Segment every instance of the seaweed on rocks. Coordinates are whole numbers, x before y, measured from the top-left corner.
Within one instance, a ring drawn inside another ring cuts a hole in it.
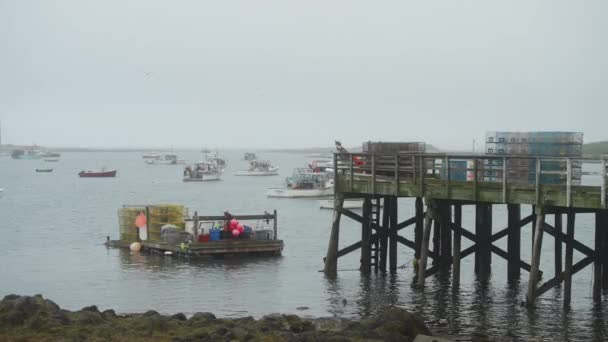
[[[160,314],[152,309],[142,314],[117,315],[113,310],[100,311],[96,306],[88,306],[78,311],[63,310],[57,304],[39,295],[29,296],[7,295],[0,302],[0,340],[29,341],[132,341],[136,340],[155,341],[258,341],[263,342],[352,341],[413,341],[418,334],[430,335],[431,333],[420,318],[400,308],[392,307],[375,316],[360,320],[333,318],[305,319],[295,315],[274,314],[265,316],[257,320],[251,317],[228,319],[216,318],[212,313],[197,313],[188,319],[185,315],[180,313],[170,316]]]

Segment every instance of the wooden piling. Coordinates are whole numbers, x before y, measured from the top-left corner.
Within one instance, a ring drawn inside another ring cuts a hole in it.
[[[593,300],[596,304],[601,302],[602,276],[602,261],[603,251],[602,253],[603,236],[602,217],[601,212],[595,212],[595,248],[596,258],[594,259],[593,266],[594,271],[593,276]]]
[[[453,279],[452,284],[454,289],[459,288],[460,276],[461,238],[461,234],[460,230],[462,226],[462,204],[454,204],[454,222],[453,224],[456,229],[454,231],[453,244],[452,275]]]
[[[390,216],[391,208],[390,210],[391,202],[389,197],[384,197],[383,201],[382,216],[382,229],[377,233],[380,237],[380,244],[379,267],[380,271],[386,271],[387,267],[388,242],[389,236],[388,237],[389,230],[388,230],[390,223]]]
[[[555,277],[560,277],[562,274],[562,241],[561,237],[562,231],[562,213],[556,210],[554,215],[555,219],[554,223],[554,227],[556,231],[556,235],[554,237],[554,263]]]
[[[361,241],[361,250],[360,269],[362,273],[367,274],[371,273],[371,245],[370,241],[372,228],[371,227],[371,201],[369,198],[365,198],[363,203],[362,212],[363,217]]]
[[[491,216],[492,204],[478,203],[476,206],[476,225],[475,225],[477,244],[478,248],[475,257],[475,272],[479,274],[483,278],[487,278],[491,271],[491,258],[490,239],[492,231],[491,229],[492,225],[492,214]]]
[[[575,211],[571,208],[569,208],[567,214],[567,232],[565,261],[564,280],[564,295],[563,304],[565,308],[569,307],[571,302],[571,286],[572,282],[573,262],[573,245],[574,235],[575,215]]]
[[[431,229],[433,221],[431,215],[431,209],[430,205],[427,205],[427,212],[425,217],[421,248],[421,255],[419,264],[418,277],[418,286],[424,286],[425,280],[425,274],[427,262],[429,251],[429,244]]]
[[[530,306],[533,305],[535,297],[535,292],[537,287],[540,262],[540,258],[542,246],[543,230],[542,228],[544,224],[544,213],[541,208],[537,207],[536,206],[535,211],[537,211],[536,216],[536,226],[538,229],[536,230],[535,237],[533,243],[533,251],[531,263],[531,269],[529,277],[528,290],[526,300],[526,304]]]
[[[415,204],[415,216],[416,218],[414,231],[415,239],[415,259],[418,260],[420,259],[422,242],[423,231],[424,221],[424,209],[423,202],[421,197],[416,197]]]
[[[391,197],[389,201],[391,203],[390,210],[390,223],[389,225],[391,234],[389,242],[389,269],[391,273],[396,272],[398,266],[397,263],[397,253],[398,243],[397,238],[398,230],[397,232],[398,216],[398,206],[397,197]]]
[[[508,235],[507,239],[508,259],[508,280],[515,280],[519,279],[520,275],[521,245],[520,247],[521,239],[521,228],[519,225],[521,218],[521,205],[517,204],[507,204],[508,218]]]
[[[602,220],[601,221],[601,228],[603,233],[602,256],[601,255],[602,261],[602,290],[608,290],[608,210],[602,210],[601,213]]]
[[[333,276],[337,275],[337,262],[338,256],[339,238],[339,234],[341,213],[343,206],[344,200],[344,196],[340,194],[336,194],[334,200],[334,212],[332,226],[328,248],[327,254],[325,259],[324,272],[327,276]]]
[[[531,251],[533,252],[534,247],[534,243],[536,228],[536,220],[533,220],[531,226]],[[536,206],[534,205],[532,205],[532,215],[534,215],[536,211]]]
[[[448,263],[451,258],[451,226],[451,206],[447,203],[442,203],[440,206],[440,232],[441,264],[444,265]]]
[[[441,261],[441,250],[440,246],[441,238],[440,219],[434,219],[433,226],[433,252],[439,257],[435,258],[434,258],[432,262],[433,266],[438,265]],[[440,214],[440,210],[441,209],[437,210],[437,216],[441,215]]]

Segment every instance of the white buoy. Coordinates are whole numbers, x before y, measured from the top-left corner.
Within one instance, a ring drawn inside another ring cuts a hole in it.
[[[142,246],[140,242],[133,242],[130,246],[130,250],[135,252],[139,252],[142,248]]]
[[[166,256],[171,256],[173,253],[170,251],[165,251],[164,254]]]

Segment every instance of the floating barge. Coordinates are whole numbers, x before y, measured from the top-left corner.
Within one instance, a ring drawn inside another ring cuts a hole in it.
[[[143,251],[153,254],[200,257],[217,257],[247,255],[252,256],[280,256],[285,243],[277,238],[277,212],[270,213],[266,212],[260,215],[233,215],[227,212],[220,216],[199,216],[196,212],[191,217],[187,213],[187,209],[182,206],[158,205],[137,207],[129,206],[119,209],[120,235],[120,240],[112,240],[108,237],[105,243],[107,247],[129,248],[133,242],[140,242]],[[253,222],[251,226],[246,225],[250,230],[234,238],[229,230],[230,222],[233,218],[244,223]],[[135,218],[143,213],[146,217],[147,227],[147,239],[141,239],[136,224]],[[172,230],[185,237],[177,242],[174,235],[170,238],[162,232],[168,226],[173,226]],[[211,233],[215,237],[220,239],[210,238]]]

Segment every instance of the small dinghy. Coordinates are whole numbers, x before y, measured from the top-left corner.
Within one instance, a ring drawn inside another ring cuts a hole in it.
[[[109,170],[101,169],[103,170],[95,171],[82,171],[77,175],[82,178],[98,178],[115,177],[118,171],[114,170]]]
[[[38,173],[48,173],[53,171],[53,169],[51,168],[37,168],[34,170]]]

